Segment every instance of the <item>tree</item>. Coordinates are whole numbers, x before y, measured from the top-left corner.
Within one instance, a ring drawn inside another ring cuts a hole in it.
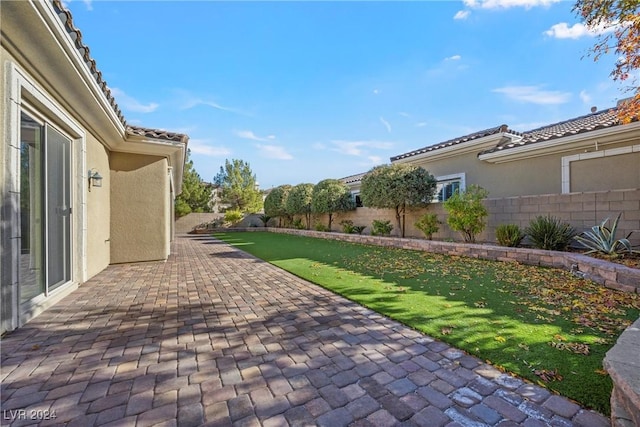
[[[176,219],[192,212],[210,212],[210,206],[212,187],[209,183],[204,183],[194,168],[193,162],[190,158],[190,150],[188,150],[183,173],[182,192],[176,198],[174,208]]]
[[[257,184],[256,176],[251,170],[250,165],[242,160],[234,159],[230,161],[227,159],[224,167],[220,166],[220,172],[214,177],[214,182],[220,186],[222,191],[221,198],[222,202],[230,205],[229,209],[234,210],[238,210],[244,213],[252,213],[259,212],[262,208],[262,196]]]
[[[314,184],[304,183],[303,184],[299,184],[293,187],[289,193],[286,203],[286,211],[291,215],[302,215],[305,219],[307,229],[310,229],[311,225],[312,207],[312,199]]]
[[[471,185],[464,191],[457,190],[453,195],[444,202],[444,207],[448,214],[447,222],[453,231],[459,231],[463,236],[465,242],[475,243],[476,235],[483,231],[486,225],[485,219],[488,215],[488,212],[482,201],[488,195],[488,191],[477,185]]]
[[[610,74],[614,81],[624,82],[631,78],[630,85],[624,90],[632,95],[632,99],[621,104],[617,114],[622,123],[628,123],[640,117],[640,88],[638,84],[638,70],[640,70],[640,2],[636,0],[577,0],[573,8],[584,20],[587,27],[601,34],[594,46],[589,50],[595,61],[612,51],[619,58]]]
[[[328,228],[330,232],[333,219],[333,215],[338,212],[343,212],[355,209],[355,203],[348,187],[342,181],[334,179],[325,179],[314,186],[312,194],[312,212],[320,214],[328,214]]]
[[[401,236],[405,237],[404,217],[407,209],[410,209],[427,206],[433,198],[436,187],[436,180],[430,173],[423,168],[402,163],[377,166],[370,170],[361,180],[360,196],[364,205],[369,207],[387,209],[393,209],[395,214],[397,227]]]
[[[282,185],[272,189],[266,197],[264,201],[264,210],[266,215],[279,218],[279,226],[283,226],[282,219],[284,218],[285,225],[291,222],[291,217],[286,208],[286,203],[292,187],[291,185]]]

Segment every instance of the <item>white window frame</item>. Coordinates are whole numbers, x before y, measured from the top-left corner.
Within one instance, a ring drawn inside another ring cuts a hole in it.
[[[433,198],[432,203],[440,203],[445,202],[438,199],[438,195],[442,188],[445,183],[453,182],[458,181],[460,182],[460,191],[466,191],[466,173],[463,172],[461,173],[438,176],[436,178],[437,184],[435,193]]]

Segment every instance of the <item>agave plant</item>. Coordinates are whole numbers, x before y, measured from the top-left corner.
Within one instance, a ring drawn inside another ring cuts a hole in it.
[[[599,225],[591,227],[591,231],[586,231],[573,238],[588,249],[587,254],[599,252],[608,255],[614,255],[620,252],[634,252],[629,240],[630,232],[626,238],[616,239],[616,234],[619,220],[622,214],[618,214],[610,229],[607,225],[609,218],[607,218]]]

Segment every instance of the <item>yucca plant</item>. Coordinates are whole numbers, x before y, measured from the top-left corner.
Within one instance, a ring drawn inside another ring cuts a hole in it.
[[[496,238],[499,245],[509,247],[515,247],[519,246],[525,235],[522,230],[518,225],[514,224],[501,224],[496,229]]]
[[[566,250],[573,238],[576,234],[576,230],[568,224],[561,222],[558,218],[551,216],[537,216],[524,231],[529,237],[535,248],[547,250],[556,250],[561,251]]]
[[[606,218],[600,225],[593,226],[590,231],[586,231],[573,238],[586,248],[589,249],[585,254],[600,253],[607,255],[614,255],[620,252],[626,252],[630,253],[634,252],[628,238],[631,234],[630,232],[626,238],[616,239],[617,228],[619,220],[622,214],[619,214],[613,222],[611,228],[607,227],[610,218]]]

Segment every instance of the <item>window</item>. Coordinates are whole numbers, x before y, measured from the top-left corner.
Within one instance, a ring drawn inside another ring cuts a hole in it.
[[[443,202],[450,198],[457,191],[464,191],[466,187],[465,182],[465,173],[436,177],[437,180],[436,193],[434,197],[433,202]]]
[[[356,207],[363,207],[363,205],[359,192],[352,192],[352,196],[354,200]]]

